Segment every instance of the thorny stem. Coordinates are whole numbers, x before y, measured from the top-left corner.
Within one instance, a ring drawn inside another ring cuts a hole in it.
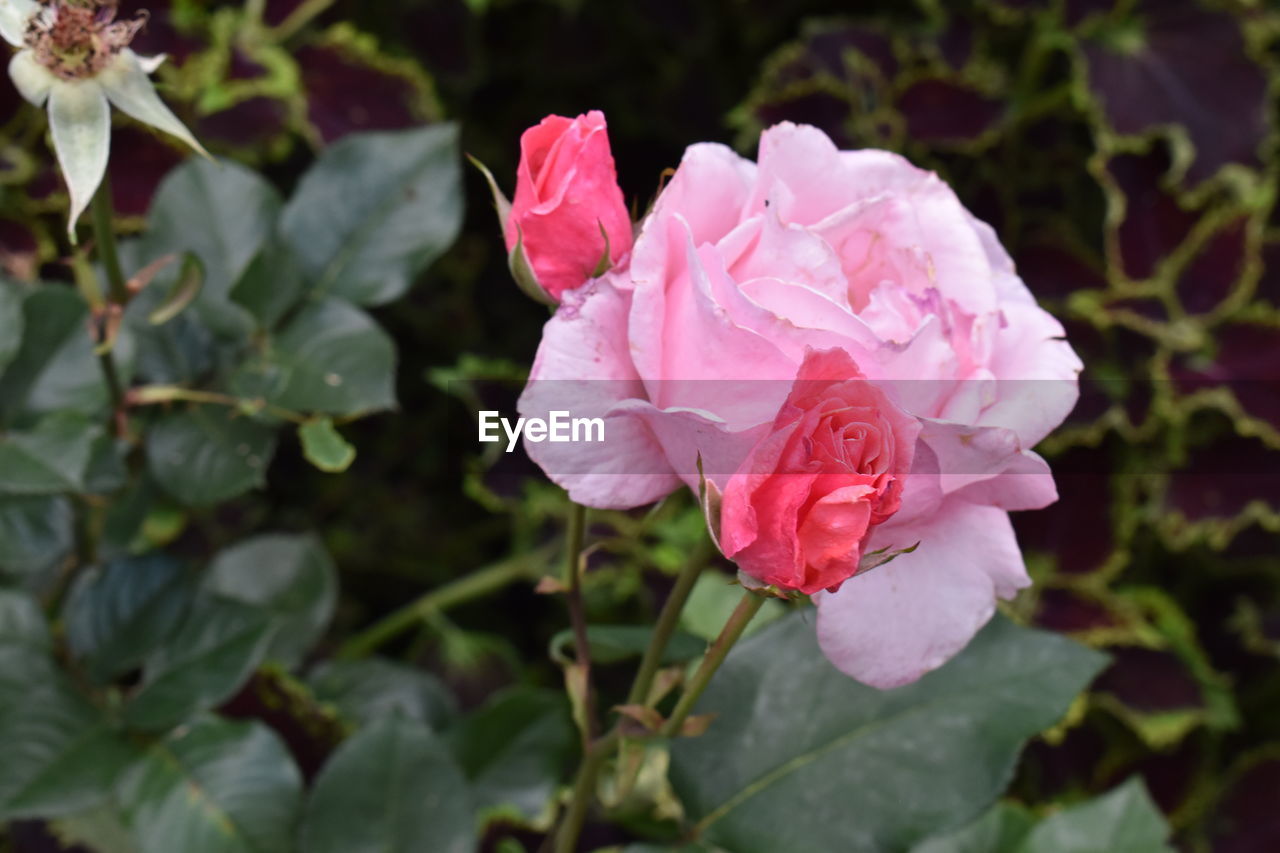
[[[596,735],[595,729],[596,723],[593,691],[591,681],[590,649],[585,612],[581,592],[581,557],[585,537],[586,507],[571,501],[566,536],[566,597],[575,644],[576,665],[581,669],[585,694],[582,698],[584,709],[584,746],[589,745]]]
[[[576,779],[569,807],[555,836],[554,853],[576,853],[578,841],[582,831],[590,805],[594,797],[597,782],[601,770],[610,753],[621,739],[620,730],[615,729],[591,745],[586,751]]]
[[[553,552],[553,547],[545,547],[500,561],[438,588],[388,616],[346,642],[337,654],[340,659],[355,659],[365,657],[402,633],[444,611],[484,596],[523,579],[535,579]]]
[[[728,620],[685,690],[671,716],[659,732],[662,736],[673,737],[681,731],[685,721],[720,666],[767,599],[748,590]],[[570,804],[554,837],[554,853],[575,853],[588,811],[593,800],[599,776],[607,758],[623,737],[621,727],[615,726],[611,731],[587,747],[577,775]],[[697,570],[687,568],[685,573],[696,579]],[[633,684],[632,696],[638,692]]]
[[[656,625],[627,699],[627,705],[646,704],[664,654],[697,579],[701,574],[704,564],[702,554],[698,554],[685,565],[661,610]]]
[[[716,672],[766,600],[765,596],[747,590],[685,689],[673,712],[660,731],[663,736],[672,737],[679,734],[686,720]]]

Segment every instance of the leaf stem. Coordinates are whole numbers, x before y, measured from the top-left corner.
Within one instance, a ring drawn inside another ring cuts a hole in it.
[[[700,697],[734,645],[741,637],[756,614],[766,601],[766,597],[747,590],[685,689],[673,712],[660,731],[663,736],[672,737],[678,735]]]
[[[311,418],[301,413],[271,405],[260,399],[244,398],[217,392],[204,391],[172,386],[155,385],[136,388],[127,395],[127,404],[133,406],[154,405],[175,402],[187,402],[214,405],[220,405],[255,412],[262,412],[282,420],[297,424],[307,423]]]
[[[685,565],[661,610],[654,630],[627,699],[627,705],[646,704],[663,656],[694,586],[703,569],[705,562],[702,554],[698,554]]]
[[[379,621],[367,629],[347,640],[337,654],[339,659],[355,659],[365,657],[397,636],[434,615],[489,594],[520,580],[535,578],[553,553],[554,546],[546,546],[529,552],[513,556],[484,568],[437,588]]]
[[[275,28],[273,34],[278,42],[284,42],[296,34],[316,17],[324,13],[334,4],[335,0],[305,0],[283,21]]]

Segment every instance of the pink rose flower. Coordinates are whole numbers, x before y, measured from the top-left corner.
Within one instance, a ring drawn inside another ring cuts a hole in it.
[[[581,286],[603,266],[607,268],[622,259],[632,247],[632,225],[617,179],[603,112],[593,111],[573,119],[552,115],[523,133],[516,191],[504,233],[509,252],[519,243],[541,289],[556,303],[565,291]]]
[[[661,498],[681,483],[698,488],[698,460],[722,492],[736,471],[752,472],[751,451],[772,429],[811,350],[842,350],[889,402],[918,421],[919,433],[895,513],[868,528],[856,544],[862,552],[918,548],[877,569],[851,577],[835,592],[816,592],[818,639],[835,666],[865,683],[885,687],[909,682],[951,658],[993,614],[998,598],[1009,598],[1029,582],[1007,511],[1040,508],[1057,499],[1052,474],[1033,449],[1075,406],[1080,361],[1064,339],[1062,325],[1038,306],[990,228],[970,215],[943,180],[884,150],[841,151],[817,128],[783,124],[763,132],[756,164],[715,143],[691,146],[639,231],[629,263],[569,295],[546,327],[520,411],[534,415],[555,407],[606,419],[606,444],[527,444],[531,456],[578,501],[597,507],[633,507]],[[787,533],[770,533],[786,551]]]
[[[892,516],[900,507],[903,479],[910,471],[920,425],[890,400],[883,390],[865,380],[848,354],[841,350],[812,351],[801,366],[793,388],[766,436],[753,448],[741,468],[730,477],[721,498],[719,544],[725,555],[734,560],[742,571],[764,584],[811,595],[823,589],[835,591],[858,570],[869,530]]]

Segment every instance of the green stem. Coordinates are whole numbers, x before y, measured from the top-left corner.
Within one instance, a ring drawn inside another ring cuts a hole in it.
[[[337,0],[304,0],[290,15],[275,28],[274,33],[275,39],[280,42],[288,40],[315,18],[329,9]]]
[[[627,705],[646,704],[663,657],[670,640],[679,623],[680,617],[696,582],[702,571],[705,562],[700,554],[688,562],[678,576],[675,584],[662,608],[656,625],[627,699]]]
[[[107,277],[108,289],[105,312],[100,321],[98,358],[107,388],[112,408],[111,426],[114,434],[121,437],[126,433],[124,389],[111,347],[106,345],[109,334],[107,325],[114,320],[113,314],[123,310],[129,299],[129,290],[120,263],[115,238],[109,177],[105,176],[92,201],[92,217],[98,254]]]
[[[577,665],[582,669],[585,683],[585,694],[582,698],[584,707],[584,746],[590,744],[595,737],[596,716],[594,699],[590,676],[590,648],[585,609],[581,593],[581,556],[585,540],[586,520],[586,506],[571,501],[566,536],[566,546],[565,585],[567,589],[566,598],[575,644],[575,654]]]
[[[128,403],[133,406],[157,405],[173,402],[189,402],[202,404],[227,406],[238,409],[249,409],[255,412],[263,412],[278,419],[298,424],[306,423],[309,418],[301,413],[268,404],[259,399],[243,398],[221,393],[188,389],[176,386],[157,386],[138,387],[129,396]]]
[[[740,638],[765,601],[766,597],[747,590],[685,689],[673,712],[660,731],[663,736],[673,737],[680,733],[686,720],[704,691],[734,645]]]
[[[96,244],[101,262],[107,277],[109,288],[108,294],[110,303],[120,306],[126,305],[130,298],[127,281],[120,263],[114,231],[110,179],[105,176],[92,201],[92,217]]]
[[[622,737],[616,728],[588,748],[584,755],[575,784],[570,804],[555,836],[554,853],[576,853],[579,839],[591,804],[593,800],[600,772],[611,751]]]
[[[523,579],[534,579],[552,553],[552,548],[546,547],[527,553],[515,556],[491,565],[436,589],[388,616],[346,642],[337,655],[342,659],[355,659],[367,656],[386,643],[433,615],[487,595]]]

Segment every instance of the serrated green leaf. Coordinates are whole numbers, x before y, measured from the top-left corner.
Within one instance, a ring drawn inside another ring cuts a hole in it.
[[[142,687],[125,709],[125,720],[131,727],[151,731],[163,730],[178,724],[200,711],[214,707],[232,696],[249,678],[265,657],[274,635],[275,625],[267,612],[234,602],[216,599],[205,599],[197,602],[179,632],[146,660]]]
[[[300,835],[302,848],[310,853],[466,853],[478,848],[467,782],[446,748],[424,725],[397,715],[371,724],[340,746],[322,770],[307,804]]]
[[[234,723],[206,717],[184,726],[148,750],[147,754],[124,775],[118,789],[120,802],[143,853],[270,853],[295,849],[292,838],[302,795],[302,777],[288,752],[273,732],[259,723]]]
[[[267,535],[244,541],[219,553],[213,560],[204,576],[202,589],[207,595],[238,602],[268,613],[272,621],[274,637],[268,655],[288,666],[298,663],[327,629],[337,603],[338,583],[336,567],[321,543],[313,536]]]
[[[244,366],[234,379],[235,391],[245,397],[263,397],[279,407],[295,411],[351,416],[392,408],[396,405],[395,388],[396,350],[391,338],[365,312],[341,300],[331,299],[308,305],[274,337],[268,354]]]
[[[699,837],[739,853],[866,851],[907,848],[931,834],[970,818],[992,802],[1004,788],[1024,740],[1056,722],[1105,661],[1101,655],[1060,637],[1017,627],[998,617],[952,662],[911,685],[886,692],[863,686],[839,673],[824,659],[815,639],[811,613],[796,613],[771,625],[737,646],[694,711],[717,714],[705,736],[678,740],[672,747],[671,780]],[[792,818],[805,814],[803,825]]]
[[[22,593],[0,592],[0,752],[4,757],[4,772],[0,774],[0,821],[18,818],[46,818],[85,809],[105,799],[116,777],[133,755],[101,714],[77,693],[51,658],[47,628],[33,601]]]
[[[270,236],[241,276],[231,292],[231,299],[249,311],[257,319],[260,330],[271,331],[297,302],[304,293],[305,283],[301,262],[277,228]]]
[[[325,150],[301,182],[283,215],[282,228],[318,294],[338,296],[365,305],[383,304],[404,295],[414,278],[451,246],[460,228],[463,209],[457,127],[451,123],[405,131],[353,134]]]
[[[63,615],[68,644],[73,655],[82,662],[93,680],[104,683],[140,666],[182,623],[188,612],[194,588],[191,577],[181,562],[160,553],[139,557],[118,559],[84,572],[78,577],[68,596]]]
[[[229,298],[234,285],[239,281],[273,229],[283,203],[273,186],[252,170],[229,161],[211,162],[192,158],[169,174],[158,190],[148,215],[150,230],[145,238],[148,257],[155,258],[171,253],[190,251],[204,266],[204,285],[194,303],[194,310],[204,324],[221,337],[241,339],[253,329],[253,317]],[[179,272],[170,269],[164,277],[168,281]]]
[[[530,688],[514,688],[497,695],[466,719],[450,735],[451,746],[471,784],[476,805],[482,814],[513,813],[526,820],[533,820],[543,812],[557,788],[565,778],[576,747],[577,737],[568,702],[563,695],[555,691]]]
[[[356,458],[356,450],[336,429],[330,417],[315,417],[300,426],[298,432],[305,456],[309,462],[318,469],[327,473],[341,473],[347,470]]]
[[[393,661],[379,658],[326,662],[317,667],[307,679],[318,700],[331,703],[346,717],[358,723],[366,725],[396,714],[423,723],[435,731],[442,731],[457,715],[457,703],[446,687],[431,674]]]
[[[157,484],[185,505],[199,507],[212,505],[241,495],[264,484],[266,470],[274,454],[276,442],[274,431],[270,427],[241,416],[229,409],[203,406],[164,415],[148,433],[146,447],[149,469]]]

